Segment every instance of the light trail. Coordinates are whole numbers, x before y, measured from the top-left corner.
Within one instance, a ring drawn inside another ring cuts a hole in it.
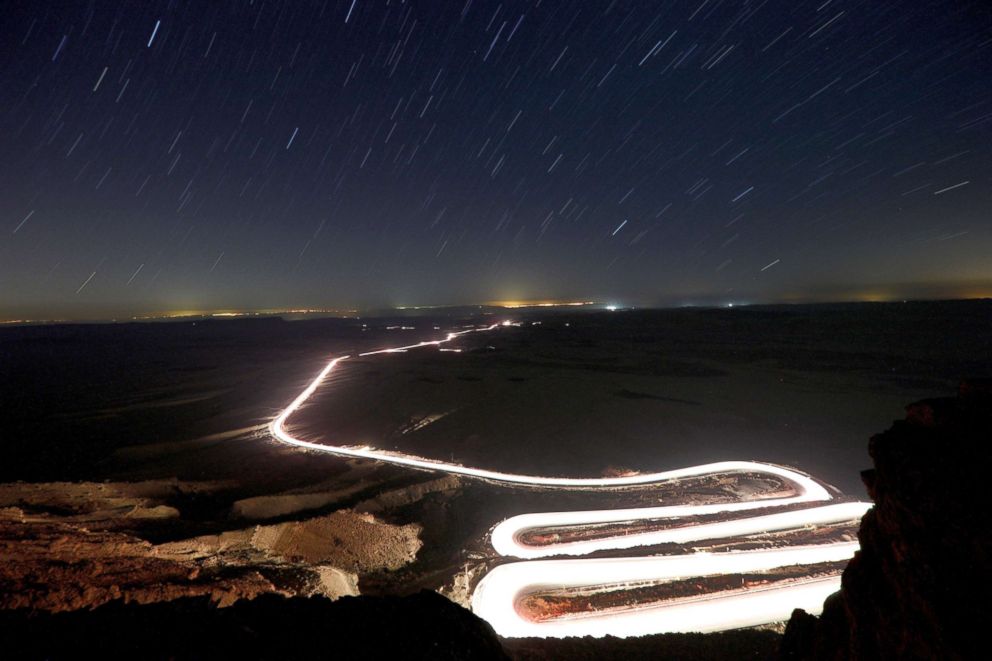
[[[520,595],[541,587],[578,588],[601,584],[659,582],[690,578],[763,571],[785,566],[845,561],[858,549],[857,542],[770,550],[647,557],[517,562],[498,566],[487,574],[477,586],[472,596],[472,611],[493,625],[499,634],[506,637],[635,636],[664,632],[710,632],[758,625],[787,619],[795,607],[820,611],[824,598],[839,588],[839,577],[799,581],[787,585],[757,589],[744,589],[673,600],[622,611],[604,611],[542,622],[530,621],[516,610]]]
[[[840,576],[801,580],[759,589],[743,589],[679,599],[623,610],[609,610],[538,622],[526,618],[515,608],[521,596],[546,588],[575,588],[648,581],[656,582],[766,570],[784,566],[846,561],[859,545],[847,542],[755,551],[738,551],[667,556],[552,560],[516,562],[497,566],[480,581],[472,595],[472,610],[504,636],[630,636],[679,631],[716,631],[786,620],[796,606],[813,613],[819,612],[824,598],[839,588]],[[311,397],[330,374],[348,355],[332,359],[300,395],[269,424],[273,437],[289,445],[340,456],[379,461],[420,470],[443,472],[497,483],[546,488],[617,490],[710,475],[736,473],[772,475],[791,483],[797,495],[726,503],[583,511],[532,513],[512,517],[495,526],[490,538],[498,554],[527,559],[563,555],[585,555],[597,551],[690,542],[841,523],[859,519],[872,504],[856,502],[835,503],[797,510],[569,542],[530,546],[521,537],[529,530],[681,518],[831,501],[832,495],[818,482],[803,472],[771,464],[747,461],[726,461],[662,472],[600,478],[567,478],[504,473],[364,446],[333,446],[295,438],[286,428],[287,419]],[[501,324],[447,333],[446,338],[361,353],[360,357],[395,353],[444,344],[470,332],[492,331]]]
[[[695,506],[669,506],[646,508],[525,514],[510,518],[497,525],[491,533],[493,547],[501,555],[528,559],[560,555],[585,555],[600,550],[621,549],[670,543],[686,543],[711,539],[730,538],[759,533],[797,529],[807,526],[819,526],[860,519],[871,504],[856,502],[843,502],[812,508],[711,523],[673,527],[662,530],[597,539],[542,545],[529,545],[519,540],[524,531],[550,527],[561,528],[572,526],[657,519],[669,519],[771,507],[796,502],[796,498],[758,500]]]

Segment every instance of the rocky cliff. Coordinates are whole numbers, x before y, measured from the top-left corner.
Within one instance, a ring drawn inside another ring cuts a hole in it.
[[[97,608],[55,613],[22,609],[0,611],[0,658],[21,659],[137,658],[146,659],[371,659],[433,660],[516,659],[523,661],[609,659],[672,661],[764,659],[774,652],[779,636],[771,631],[746,630],[713,634],[670,634],[631,639],[500,639],[486,622],[435,592],[425,591],[404,597],[345,597],[332,602],[325,598],[284,597],[269,593],[219,609],[208,597],[191,597],[146,604],[116,600]]]
[[[841,591],[827,599],[820,619],[797,610],[789,623],[781,648],[781,659],[959,659],[988,658],[985,627],[992,621],[992,610],[988,601],[992,585],[992,528],[989,524],[992,452],[992,379],[964,381],[956,398],[927,399],[908,406],[906,419],[870,439],[869,451],[875,467],[863,473],[863,480],[876,506],[864,516],[859,532],[861,549],[844,571]]]
[[[425,591],[406,597],[345,597],[334,602],[323,598],[286,598],[271,594],[240,601],[227,608],[217,608],[206,598],[188,598],[144,605],[113,602],[97,609],[57,613],[0,611],[0,636],[3,658],[26,659],[130,658],[165,659],[294,659],[303,658],[354,659],[507,659],[498,639],[487,623],[436,593]]]

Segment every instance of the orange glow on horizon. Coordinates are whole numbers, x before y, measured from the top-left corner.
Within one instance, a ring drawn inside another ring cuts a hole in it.
[[[511,309],[535,307],[553,307],[582,306],[595,305],[596,301],[570,301],[548,300],[520,301],[507,300],[505,301],[492,301],[485,304],[486,305]]]

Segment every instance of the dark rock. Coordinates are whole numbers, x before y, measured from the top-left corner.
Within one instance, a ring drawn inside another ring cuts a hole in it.
[[[597,661],[603,659],[616,659],[626,661],[730,661],[761,660],[772,659],[781,637],[775,631],[754,629],[739,630],[705,634],[697,633],[664,634],[622,639],[611,636],[555,639],[526,638],[503,640],[505,648],[516,661]]]
[[[958,396],[963,399],[974,400],[983,400],[987,403],[992,402],[992,378],[976,378],[963,380],[959,385]]]
[[[988,524],[990,498],[986,482],[992,468],[992,386],[989,379],[964,381],[956,398],[928,399],[907,406],[907,418],[872,438],[868,447],[875,466],[861,475],[876,506],[864,515],[859,532],[861,548],[844,571],[841,591],[829,597],[819,620],[798,611],[788,626],[780,650],[781,659],[958,659],[985,658],[983,642],[992,614],[986,600],[992,585],[992,528]]]
[[[805,657],[806,651],[814,647],[817,633],[817,625],[818,619],[814,616],[801,609],[795,609],[789,621],[781,643],[779,654],[781,659],[786,660],[801,659]]]
[[[711,634],[666,634],[637,638],[499,639],[489,625],[466,610],[434,592],[425,591],[406,597],[345,597],[333,602],[326,599],[265,595],[219,609],[206,598],[185,598],[142,605],[116,601],[95,609],[55,613],[23,610],[0,610],[0,659],[77,659],[81,658],[172,659],[402,659],[461,660],[518,659],[524,661],[550,660],[637,659],[692,661],[767,659],[775,653],[780,636],[773,631],[752,629]]]
[[[206,598],[190,598],[146,605],[114,603],[92,610],[52,614],[21,611],[0,611],[0,639],[3,643],[2,657],[16,659],[140,658],[145,659],[216,659],[235,658],[268,659],[326,658],[335,659],[507,659],[499,640],[488,624],[435,592],[424,591],[408,597],[346,597],[334,602],[320,598],[288,598],[266,595],[225,608],[214,608]]]

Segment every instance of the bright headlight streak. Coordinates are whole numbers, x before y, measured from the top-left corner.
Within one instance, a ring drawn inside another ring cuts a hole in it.
[[[501,565],[489,572],[476,587],[472,599],[472,611],[489,622],[499,634],[506,637],[636,636],[662,632],[712,632],[786,620],[797,606],[818,613],[825,597],[839,588],[840,577],[799,580],[791,584],[759,589],[744,589],[673,600],[628,610],[604,611],[542,622],[528,620],[517,612],[516,605],[520,597],[543,586],[556,589],[618,583],[640,583],[768,570],[783,566],[842,561],[849,559],[858,548],[857,542],[768,550],[656,557],[530,561]]]
[[[662,530],[595,539],[535,546],[520,542],[520,535],[528,530],[551,527],[564,528],[573,526],[665,518],[669,519],[759,508],[782,504],[782,499],[697,506],[677,506],[613,510],[533,513],[516,516],[506,520],[495,527],[491,535],[493,547],[501,555],[528,559],[560,555],[585,555],[600,550],[629,548],[667,543],[682,543],[801,528],[805,526],[827,525],[860,519],[871,505],[860,502],[847,502],[740,519],[669,528]]]
[[[497,567],[480,582],[472,597],[472,608],[503,636],[636,635],[666,631],[714,631],[784,620],[795,606],[818,613],[824,598],[839,587],[839,578],[800,581],[773,588],[735,591],[618,612],[607,612],[537,623],[522,618],[513,607],[519,595],[540,585],[573,586],[733,573],[743,567],[770,569],[785,564],[808,564],[849,558],[858,545],[846,543],[773,550],[663,557],[565,560],[513,563]],[[493,548],[502,555],[529,558],[557,555],[583,555],[597,550],[626,548],[670,542],[681,543],[852,520],[862,515],[870,503],[845,503],[749,518],[543,546],[529,546],[518,541],[521,533],[529,529],[703,515],[831,500],[830,492],[805,473],[772,464],[746,461],[726,461],[668,471],[607,478],[563,478],[504,473],[362,446],[334,446],[298,439],[286,431],[286,420],[312,396],[336,366],[349,355],[332,359],[300,395],[273,420],[269,429],[275,438],[290,445],[341,456],[380,461],[421,470],[444,472],[493,482],[548,488],[594,489],[620,489],[712,474],[753,473],[779,476],[794,485],[797,495],[791,497],[694,506],[690,505],[611,510],[535,513],[513,517],[497,525],[492,532]],[[360,353],[359,357],[402,352],[428,346],[439,346],[467,333],[492,330],[505,323],[448,333],[444,339]]]

